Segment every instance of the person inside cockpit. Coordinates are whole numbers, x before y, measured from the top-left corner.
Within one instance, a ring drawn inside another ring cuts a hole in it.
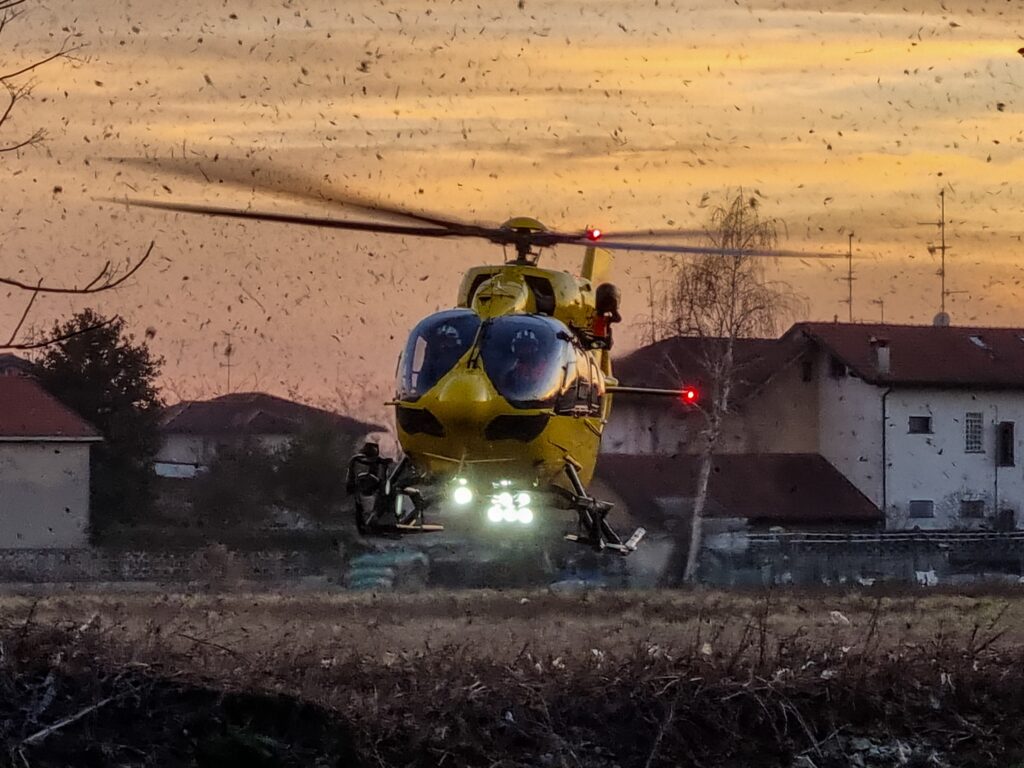
[[[420,374],[420,391],[431,388],[443,376],[452,369],[465,350],[463,341],[457,329],[448,322],[439,326],[432,334],[426,352],[423,368]]]
[[[538,385],[542,384],[548,368],[545,364],[545,359],[541,352],[541,345],[534,330],[526,328],[516,331],[511,343],[511,352],[514,362],[505,377],[505,385],[514,391],[525,392],[535,391]]]

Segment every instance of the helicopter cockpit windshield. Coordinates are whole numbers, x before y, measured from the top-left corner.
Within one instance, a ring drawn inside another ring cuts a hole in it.
[[[436,313],[420,321],[410,334],[409,339],[399,361],[398,380],[398,396],[403,399],[414,400],[429,390],[446,374],[452,369],[472,345],[481,321],[476,313],[467,309],[457,309]]]
[[[574,359],[569,332],[562,323],[551,318],[534,315],[511,315],[496,318],[488,322],[481,336],[480,353],[488,377],[500,395],[517,407],[542,407],[553,404],[561,386],[567,361]]]

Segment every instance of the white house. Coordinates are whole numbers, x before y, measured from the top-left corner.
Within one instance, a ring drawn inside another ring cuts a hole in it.
[[[278,449],[313,424],[326,424],[348,438],[354,447],[369,433],[383,430],[380,426],[363,422],[335,413],[264,393],[234,393],[203,401],[186,401],[167,408],[161,423],[162,444],[155,461],[155,471],[160,476],[174,478],[191,478],[208,465],[220,449],[253,438],[271,450]]]
[[[824,323],[799,323],[777,340],[740,340],[736,356],[743,361],[733,412],[729,415],[718,453],[726,455],[819,455],[844,476],[854,488],[882,512],[888,529],[1024,529],[1024,469],[1017,464],[1022,451],[1015,424],[1024,421],[1024,329]],[[699,450],[700,413],[663,398],[617,399],[602,447],[613,454],[667,456],[692,454]],[[615,371],[625,385],[665,387],[700,384],[703,375],[693,339],[670,339],[641,349],[619,360]],[[812,518],[826,522],[828,499],[822,499],[823,509]]]
[[[90,445],[102,439],[91,426],[43,390],[35,380],[24,376],[0,376],[0,548],[72,548],[86,546],[89,519]]]
[[[819,452],[885,512],[888,529],[1004,529],[1024,527],[1024,469],[1017,463],[1021,453],[1015,424],[1024,421],[1024,329],[817,323],[795,325],[782,339],[803,339],[812,347],[818,388]]]

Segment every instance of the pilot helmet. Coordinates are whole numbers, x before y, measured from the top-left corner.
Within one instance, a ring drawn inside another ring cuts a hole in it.
[[[446,323],[437,328],[435,332],[435,336],[442,346],[457,346],[461,344],[461,339],[456,327]]]
[[[534,356],[539,352],[540,344],[538,339],[534,331],[530,329],[521,329],[515,332],[511,345],[511,350],[514,355],[519,358],[529,358]]]

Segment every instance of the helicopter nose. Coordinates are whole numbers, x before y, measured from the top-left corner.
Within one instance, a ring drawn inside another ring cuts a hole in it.
[[[471,369],[454,372],[443,381],[438,389],[436,402],[431,409],[444,424],[467,423],[479,423],[488,420],[494,405],[496,394],[481,371]]]

